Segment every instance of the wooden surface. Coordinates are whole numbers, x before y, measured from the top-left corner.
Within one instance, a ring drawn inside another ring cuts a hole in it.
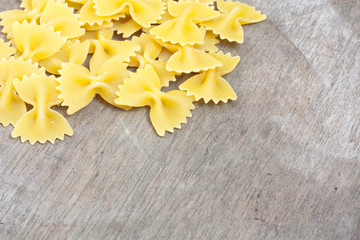
[[[68,118],[75,131],[75,135],[55,144],[30,146],[10,137],[11,128],[0,128],[0,239],[202,239],[360,239],[360,9],[360,0],[248,1],[269,16],[266,22],[245,27],[245,43],[240,46],[229,44],[222,49],[241,55],[241,64],[227,78],[238,94],[238,100],[229,104],[211,105],[197,104],[193,116],[182,130],[159,139],[150,125],[147,108],[126,112],[108,106],[98,99],[90,104],[87,108]],[[19,1],[0,0],[2,10],[18,7]]]

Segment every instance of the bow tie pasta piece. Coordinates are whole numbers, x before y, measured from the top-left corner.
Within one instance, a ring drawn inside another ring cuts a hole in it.
[[[92,26],[96,25],[100,26],[107,23],[111,23],[112,20],[119,20],[121,16],[122,17],[125,17],[125,15],[121,13],[109,16],[98,16],[95,11],[94,4],[93,0],[88,0],[82,7],[79,12],[80,16],[80,21],[81,21],[85,24],[89,24],[87,25]]]
[[[135,52],[140,50],[140,46],[134,42],[128,41],[119,41],[111,39],[113,35],[113,30],[105,30],[99,31],[96,35],[96,40],[90,40],[92,45],[94,46],[94,53],[90,61],[90,70],[95,73],[106,61],[115,56],[121,57],[123,62],[129,62],[131,56],[136,56]]]
[[[266,19],[266,14],[261,14],[261,11],[257,11],[254,6],[250,6],[246,4],[238,2],[233,2],[229,0],[227,1],[221,0],[217,0],[217,6],[220,11],[221,12],[225,14],[226,13],[232,13],[239,16],[238,19],[241,25],[256,23],[260,22]]]
[[[58,97],[63,100],[62,106],[68,106],[67,114],[71,115],[88,105],[98,93],[104,100],[113,105],[119,107],[123,107],[114,103],[116,97],[115,93],[117,90],[118,85],[122,84],[124,79],[129,78],[129,72],[126,64],[122,62],[122,57],[118,56],[115,56],[103,64],[97,72],[90,72],[84,67],[79,65],[68,63],[64,64],[62,71],[60,69],[61,77],[57,79],[60,85],[57,89],[62,93]]]
[[[167,71],[173,71],[180,74],[183,73],[197,72],[204,71],[218,67],[224,65],[220,61],[212,56],[207,52],[196,49],[192,46],[187,45],[178,48],[178,51],[173,54],[168,61],[166,67]]]
[[[218,0],[217,2],[217,6],[222,15],[217,18],[213,19],[209,21],[203,22],[200,25],[205,27],[208,30],[212,30],[214,33],[219,34],[221,39],[226,39],[231,42],[243,43],[244,37],[243,29],[241,25],[260,22],[266,19],[266,15],[261,13],[260,11],[256,11],[255,8],[243,3],[237,2]]]
[[[140,37],[132,37],[132,41],[140,45],[141,48],[139,53],[137,53],[135,57],[132,57],[129,65],[136,67],[143,68],[148,64],[152,65],[152,66],[156,72],[160,79],[161,87],[165,86],[169,86],[169,81],[176,81],[175,72],[166,70],[166,66],[167,62],[165,61],[161,61],[157,59],[160,54],[162,50],[162,46],[155,41],[147,34],[143,33]]]
[[[79,21],[79,15],[73,13],[75,9],[69,8],[67,4],[59,1],[53,0],[49,0],[44,9],[41,15],[40,20],[40,24],[45,24],[49,26],[53,26],[55,32],[59,31],[61,32],[61,36],[65,37],[69,39],[77,38],[85,34],[85,30],[81,28],[82,22]]]
[[[14,54],[16,53],[16,49],[13,47],[11,47],[9,42],[4,42],[4,40],[2,39],[0,39],[0,60],[4,58],[8,58]]]
[[[120,13],[125,13],[130,15],[134,21],[143,27],[149,28],[152,23],[156,23],[161,17],[164,11],[164,3],[160,0],[106,0],[108,1],[100,0],[93,0],[95,4],[94,6],[96,10],[97,15],[102,16],[111,16]]]
[[[59,75],[59,71],[64,63],[69,63],[81,65],[84,63],[88,55],[90,45],[89,41],[80,42],[79,40],[73,41],[69,40],[56,54],[51,57],[50,58],[39,61],[40,66],[42,66],[49,72],[56,75]]]
[[[26,60],[31,59],[35,61],[43,60],[52,56],[56,54],[67,42],[66,38],[61,37],[59,32],[55,32],[53,27],[49,27],[45,25],[38,25],[35,23],[29,23],[24,21],[22,24],[15,22],[13,25],[14,42],[18,50],[22,53],[22,57]]]
[[[57,112],[51,109],[52,106],[60,104],[61,100],[58,97],[58,92],[56,89],[57,85],[56,78],[53,76],[49,77],[44,74],[33,74],[29,77],[25,76],[22,81],[15,79],[14,84],[16,90],[21,98],[27,103],[33,106],[33,109],[23,115],[15,125],[15,127],[11,135],[13,138],[20,137],[22,142],[29,141],[31,145],[37,142],[44,143],[48,141],[54,144],[55,140],[58,139],[63,140],[65,134],[71,136],[73,135],[73,130],[65,118]]]
[[[168,10],[170,14],[177,18],[164,22],[158,26],[151,29],[150,33],[155,36],[155,38],[162,40],[164,42],[171,42],[173,45],[178,43],[183,46],[187,44],[193,45],[196,44],[200,44],[204,42],[205,30],[204,28],[200,28],[195,24],[205,21],[218,17],[220,13],[216,11],[211,7],[206,4],[190,1],[182,1],[178,2],[170,1],[168,3]]]
[[[147,65],[144,69],[140,69],[135,73],[131,73],[130,78],[125,80],[123,85],[119,85],[119,91],[115,94],[119,96],[115,101],[118,104],[136,107],[150,106],[150,119],[156,131],[159,136],[164,136],[166,131],[173,132],[175,127],[176,128],[180,129],[182,123],[186,124],[186,118],[191,116],[191,112],[194,108],[193,101],[194,100],[192,96],[188,97],[184,91],[175,90],[165,93],[160,91],[160,80],[154,69],[151,65]]]
[[[32,64],[30,60],[25,61],[21,58],[16,59],[12,57],[9,59],[1,59],[0,64],[0,121],[5,127],[12,123],[13,127],[17,121],[26,113],[26,106],[23,100],[19,96],[16,92],[13,85],[13,81],[16,79],[21,79],[25,76],[29,76],[33,73],[41,74],[45,72],[44,69],[39,69],[37,64]]]
[[[188,95],[194,96],[196,100],[204,99],[205,103],[207,103],[211,100],[216,104],[220,101],[227,103],[228,100],[236,100],[237,98],[236,94],[229,83],[225,80],[222,76],[231,72],[236,66],[240,60],[239,56],[233,57],[229,54],[224,54],[221,52],[215,53],[210,51],[210,55],[216,58],[223,63],[223,66],[212,69],[194,76],[190,78],[180,85],[179,88],[186,91]]]

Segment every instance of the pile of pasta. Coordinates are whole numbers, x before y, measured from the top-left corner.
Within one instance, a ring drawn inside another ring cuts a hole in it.
[[[22,142],[28,141],[32,144],[49,142],[54,143],[56,139],[64,140],[64,135],[73,136],[73,130],[65,118],[50,107],[59,105],[67,107],[67,114],[72,115],[88,105],[97,94],[110,104],[125,110],[141,107],[149,106],[151,123],[159,136],[164,136],[165,132],[173,132],[175,128],[180,129],[194,109],[194,102],[203,99],[205,104],[212,100],[215,104],[232,100],[236,100],[237,96],[231,86],[223,77],[235,68],[241,58],[225,54],[216,47],[220,39],[243,44],[244,36],[242,25],[260,22],[267,16],[246,4],[229,0],[96,0],[22,0],[21,9],[7,11],[0,13],[2,30],[8,41],[0,40],[0,123],[5,127],[11,124],[14,128],[11,134],[13,138],[20,137]],[[189,78],[179,85],[178,90],[163,90],[181,74],[189,74]]]

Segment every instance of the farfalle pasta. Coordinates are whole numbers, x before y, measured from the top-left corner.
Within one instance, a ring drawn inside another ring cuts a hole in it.
[[[230,53],[225,55],[221,51],[217,53],[211,52],[209,54],[220,61],[223,65],[214,69],[210,69],[206,71],[196,75],[190,78],[180,85],[179,89],[187,91],[188,95],[195,97],[196,101],[203,99],[207,103],[211,100],[216,104],[221,101],[226,103],[229,100],[236,100],[237,98],[236,94],[229,83],[221,76],[223,76],[233,71],[240,59],[239,57],[231,57]]]
[[[30,23],[31,22],[45,24],[54,27],[54,31],[59,31],[61,35],[69,39],[77,38],[85,34],[85,29],[81,29],[82,22],[78,20],[80,15],[74,14],[74,9],[70,8],[64,1],[56,0],[49,0],[41,2],[27,3],[26,5],[36,6],[30,10],[14,10],[7,11],[0,13],[1,20],[0,25],[4,27],[3,32],[7,34],[9,39],[11,39],[13,34],[12,31],[13,23],[17,22],[21,23],[25,21]]]
[[[210,20],[219,16],[221,14],[215,10],[211,7],[206,4],[194,1],[182,1],[178,2],[170,1],[168,3],[168,10],[171,15],[175,17],[175,19],[169,20],[150,30],[150,33],[155,36],[155,38],[162,40],[164,42],[170,42],[173,44],[180,44],[181,46],[199,44],[203,43],[205,35],[206,30],[204,28],[200,28],[195,24]]]
[[[150,106],[150,119],[158,135],[164,136],[166,131],[173,132],[175,127],[176,128],[180,129],[182,123],[186,123],[186,118],[191,116],[191,111],[195,108],[193,104],[193,97],[186,96],[186,92],[179,90],[175,90],[165,93],[160,90],[161,86],[159,77],[153,67],[148,64],[144,69],[140,69],[135,73],[131,73],[130,78],[125,80],[123,85],[119,85],[119,91],[115,94],[119,96],[114,102],[118,104],[134,107],[139,107]]]
[[[100,16],[96,15],[96,9],[94,8],[94,4],[93,0],[89,0],[80,8],[79,12],[80,16],[80,20],[85,24],[89,24],[89,27],[99,26],[106,26],[106,24],[110,24],[114,20],[120,20],[118,19],[123,18],[126,16],[122,13],[118,13],[114,15],[106,16]],[[100,29],[102,28],[97,28]]]
[[[188,45],[183,46],[170,44],[158,41],[158,43],[166,48],[173,53],[169,58],[166,65],[166,70],[178,73],[178,74],[196,72],[204,71],[209,69],[213,69],[217,67],[222,66],[222,63],[217,59],[212,56],[206,51],[195,48],[194,46]]]
[[[115,56],[106,62],[95,72],[91,72],[86,68],[80,65],[69,63],[65,63],[60,71],[61,76],[58,80],[59,84],[58,89],[60,92],[59,98],[63,100],[62,106],[68,106],[67,114],[71,115],[88,105],[92,101],[96,94],[99,94],[104,100],[113,105],[119,107],[123,107],[114,103],[115,97],[116,99],[115,92],[117,91],[117,87],[123,83],[123,80],[129,76],[129,72],[125,63],[123,63],[121,56]]]
[[[233,71],[241,58],[220,51],[222,38],[232,42],[242,43],[244,39],[243,25],[263,21],[267,16],[247,4],[227,0],[21,0],[21,9],[11,10],[0,13],[0,25],[9,42],[0,39],[0,123],[4,126],[12,125],[14,129],[10,135],[14,138],[20,137],[22,142],[27,141],[31,144],[48,142],[54,143],[56,139],[64,140],[65,135],[72,136],[73,130],[65,117],[50,108],[55,105],[67,108],[67,115],[75,114],[88,105],[96,96],[100,96],[107,103],[118,108],[120,113],[124,110],[146,106],[150,107],[150,120],[157,134],[161,136],[180,128],[185,124],[195,108],[193,102],[203,99],[205,103],[211,102],[218,103],[237,99],[236,92],[223,76]],[[190,74],[181,84],[173,84],[181,75]]]
[[[50,27],[44,24],[38,25],[35,22],[29,23],[25,21],[23,23],[15,22],[13,25],[13,40],[17,49],[25,60],[31,59],[36,62],[40,60],[46,59],[56,54],[66,43],[67,39],[61,36],[60,32],[55,32],[53,27]]]
[[[23,142],[28,140],[32,145],[36,142],[44,143],[47,141],[54,143],[57,138],[62,140],[65,134],[70,136],[73,135],[73,130],[65,118],[57,112],[50,108],[61,103],[61,101],[58,97],[58,91],[56,90],[57,84],[55,76],[48,77],[45,73],[39,74],[33,74],[29,77],[25,75],[22,80],[16,79],[14,81],[14,87],[21,98],[27,103],[33,106],[33,107],[30,111],[25,113],[17,122],[11,134],[13,138],[20,137],[22,142]]]
[[[21,58],[16,58],[12,57],[9,59],[3,58],[0,62],[0,122],[5,127],[10,124],[14,126],[17,122],[26,112],[26,106],[24,100],[19,96],[14,87],[13,83],[15,79],[22,80],[24,76],[29,76],[34,73],[39,74],[45,73],[45,69],[39,68],[37,64],[32,64],[30,60],[25,61]]]
[[[77,38],[85,34],[85,29],[81,28],[82,23],[79,19],[79,15],[74,13],[74,9],[70,8],[67,4],[57,0],[49,0],[42,12],[40,19],[40,23],[43,24],[54,27],[54,32],[60,32],[62,37],[66,37],[68,39],[72,39]]]
[[[156,21],[160,19],[164,11],[164,3],[160,0],[106,0],[108,1],[100,0],[93,0],[95,4],[94,3],[94,7],[98,16],[111,16],[120,13],[125,13],[131,16],[134,21],[143,27],[147,28],[151,26],[151,24],[156,23]]]
[[[237,1],[233,2],[231,0],[225,1],[221,0],[217,0],[217,7],[222,14],[218,17],[214,19],[204,22],[200,23],[200,25],[205,27],[206,29],[211,30],[216,34],[219,34],[220,38],[229,40],[230,41],[234,41],[239,43],[243,43],[244,35],[242,25],[259,22],[266,19],[266,15],[261,13],[260,11],[256,11],[254,7],[249,6],[246,4],[238,2]]]

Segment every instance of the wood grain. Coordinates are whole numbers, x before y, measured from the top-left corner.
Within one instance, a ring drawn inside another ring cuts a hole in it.
[[[68,118],[76,134],[54,145],[49,144],[30,146],[10,137],[11,128],[0,128],[0,239],[230,239],[360,239],[360,23],[360,0],[335,0],[271,1],[247,0],[268,15],[268,20],[260,24],[245,26],[245,41],[244,45],[223,44],[222,49],[241,56],[241,64],[227,78],[238,94],[238,101],[218,105],[197,103],[193,116],[181,130],[161,138],[157,137],[149,122],[148,109],[138,109],[128,112],[110,107],[100,100],[96,100],[80,112]],[[0,0],[0,10],[17,8],[19,1]]]

